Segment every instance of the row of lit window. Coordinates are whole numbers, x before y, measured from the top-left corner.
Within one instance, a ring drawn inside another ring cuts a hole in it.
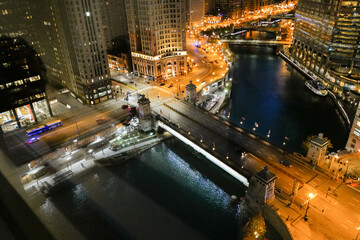
[[[17,100],[14,102],[16,106],[17,105],[21,105],[29,102],[29,98],[30,100],[30,101],[42,98],[46,96],[46,94],[44,91],[43,93],[37,94],[32,96]]]
[[[31,82],[37,81],[41,79],[40,76],[41,75],[36,75],[38,76],[34,76],[20,80],[18,80],[4,84],[0,85],[0,90],[2,90],[6,88],[9,88],[13,86],[18,86]]]

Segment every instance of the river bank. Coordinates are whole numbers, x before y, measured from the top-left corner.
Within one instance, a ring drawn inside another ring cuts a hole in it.
[[[230,46],[235,55],[234,74],[232,91],[229,106],[220,113],[235,124],[240,126],[255,134],[267,139],[276,145],[280,146],[291,152],[297,152],[306,154],[302,148],[302,142],[310,135],[316,135],[321,132],[332,141],[335,149],[343,149],[345,145],[348,135],[347,127],[339,111],[331,98],[323,98],[314,94],[303,85],[307,79],[289,64],[275,54],[274,49],[263,47],[250,47]],[[345,105],[345,108],[351,112],[349,118],[351,119],[356,109],[355,105]]]

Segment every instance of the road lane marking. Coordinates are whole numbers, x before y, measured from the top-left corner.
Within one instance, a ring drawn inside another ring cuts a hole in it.
[[[346,229],[347,229],[349,228],[342,224],[340,225]]]
[[[354,224],[351,220],[347,220],[349,223]]]
[[[353,197],[352,199],[357,202],[359,202],[359,200]]]
[[[356,205],[351,202],[349,202],[350,205],[354,206]]]
[[[299,173],[295,171],[294,173],[298,175],[301,175]]]
[[[302,169],[298,169],[299,171],[303,173],[303,170]]]

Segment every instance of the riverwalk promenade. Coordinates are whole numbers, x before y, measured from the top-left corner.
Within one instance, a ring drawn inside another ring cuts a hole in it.
[[[55,170],[55,172],[29,182],[24,184],[24,189],[32,196],[42,191],[48,192],[51,188],[55,186],[64,180],[70,180],[72,177],[82,173],[91,168],[100,165],[96,163],[96,161],[102,159],[110,158],[116,155],[123,153],[134,151],[138,154],[147,149],[155,145],[161,141],[171,136],[170,134],[166,133],[164,135],[160,135],[138,143],[134,142],[129,144],[129,146],[121,148],[120,150],[114,151],[107,147],[102,148],[95,151],[91,151],[91,146],[85,149],[76,150],[71,154],[74,156],[78,155],[78,158],[73,158],[70,154],[57,159],[55,159],[49,163]],[[116,141],[116,139],[110,141],[110,143]]]

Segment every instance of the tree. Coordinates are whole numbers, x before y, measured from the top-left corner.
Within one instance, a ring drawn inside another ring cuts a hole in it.
[[[264,218],[263,217],[260,212],[259,212],[249,220],[245,227],[244,238],[244,240],[248,240],[263,239],[265,235],[266,231],[266,227]]]

